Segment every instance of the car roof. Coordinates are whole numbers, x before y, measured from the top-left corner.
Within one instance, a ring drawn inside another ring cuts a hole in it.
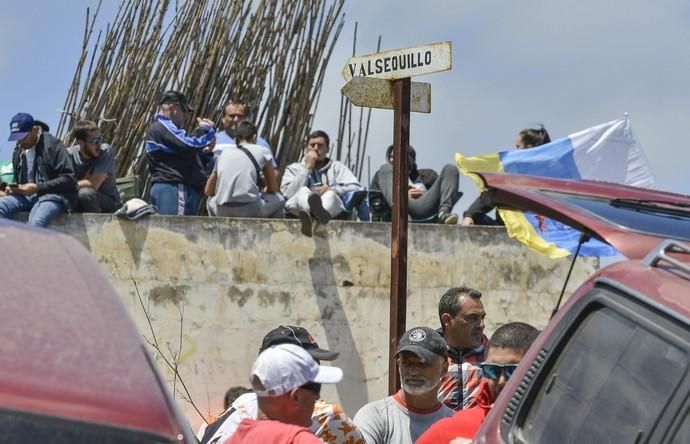
[[[494,201],[497,206],[533,212],[552,218],[595,237],[611,245],[629,259],[642,259],[663,240],[670,238],[690,242],[690,196],[604,182],[583,180],[569,180],[511,174],[477,173],[493,193]],[[690,260],[686,255],[680,260]]]
[[[0,383],[0,407],[4,408],[141,431],[178,441],[183,430],[181,417],[155,368],[139,334],[120,298],[94,260],[82,245],[72,238],[52,231],[30,227],[10,221],[0,220],[0,249],[3,261],[0,276],[3,296],[0,300]]]

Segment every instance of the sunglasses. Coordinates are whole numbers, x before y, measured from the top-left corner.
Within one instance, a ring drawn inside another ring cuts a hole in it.
[[[319,383],[309,382],[299,387],[301,388],[309,391],[313,393],[318,397],[320,397],[321,384]]]
[[[499,379],[502,373],[507,381],[512,375],[517,367],[517,364],[506,364],[506,365],[487,363],[481,363],[480,366],[483,376],[491,380],[495,381]]]
[[[102,136],[100,136],[95,138],[94,138],[90,140],[89,141],[90,144],[97,145],[101,144],[102,140]]]

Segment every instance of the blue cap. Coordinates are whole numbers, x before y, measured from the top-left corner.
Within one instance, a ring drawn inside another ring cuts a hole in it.
[[[18,113],[11,119],[10,126],[10,135],[7,141],[17,141],[23,139],[32,129],[35,123],[33,118],[30,114],[26,113]]]

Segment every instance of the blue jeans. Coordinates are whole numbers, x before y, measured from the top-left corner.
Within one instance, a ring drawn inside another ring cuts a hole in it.
[[[151,203],[156,206],[160,215],[195,215],[198,213],[200,198],[200,192],[188,186],[181,183],[174,184],[157,182],[152,185],[150,191],[150,195]]]
[[[0,197],[0,218],[11,218],[15,213],[23,211],[29,211],[28,224],[34,226],[41,227],[45,227],[55,218],[66,211],[64,203],[60,200],[56,200],[50,199],[40,200],[35,195],[30,198],[25,196],[11,195]]]

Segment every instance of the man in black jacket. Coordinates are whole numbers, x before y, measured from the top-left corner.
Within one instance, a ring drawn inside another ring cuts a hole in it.
[[[13,183],[7,184],[0,194],[0,217],[9,218],[18,212],[29,211],[28,224],[36,226],[45,227],[57,216],[73,208],[76,201],[77,187],[73,169],[65,148],[61,141],[42,129],[40,124],[30,115],[25,113],[18,113],[11,119],[9,140],[17,143],[13,153]]]

